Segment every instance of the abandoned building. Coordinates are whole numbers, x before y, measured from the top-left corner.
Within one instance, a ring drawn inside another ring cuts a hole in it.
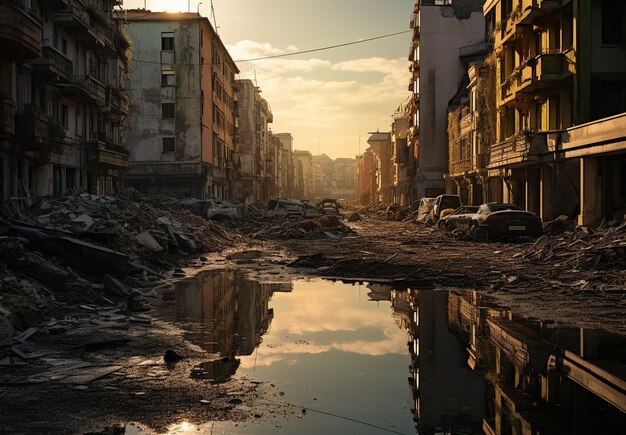
[[[112,9],[120,3],[112,0],[71,0],[54,2],[31,0],[0,1],[0,38],[3,48],[0,54],[0,192],[4,207],[13,210],[29,205],[32,199],[47,195],[61,195],[76,187],[97,194],[110,194],[119,191],[128,162],[124,132],[129,103],[123,87],[128,69],[130,44],[125,32],[123,16]]]
[[[593,2],[589,1],[556,3],[526,0],[486,1],[484,8],[489,38],[494,42],[494,52],[488,56],[490,64],[470,72],[470,95],[479,95],[468,102],[461,118],[461,138],[457,144],[450,142],[450,156],[472,154],[472,147],[465,147],[473,138],[467,135],[466,125],[474,125],[473,147],[478,153],[468,167],[458,168],[450,161],[450,174],[458,182],[448,190],[460,194],[465,203],[476,204],[487,201],[509,202],[536,213],[546,221],[564,215],[585,225],[622,217],[626,201],[626,144],[623,133],[626,125],[626,58],[622,55],[625,42],[621,23],[626,17],[626,6],[620,2],[609,1]],[[484,99],[496,99],[485,107]],[[472,173],[480,173],[480,177],[472,179]],[[478,116],[483,122],[474,122]]]
[[[239,71],[208,19],[194,13],[159,13],[142,10],[131,10],[126,12],[133,44],[134,65],[129,87],[132,104],[130,110],[131,126],[128,132],[129,154],[129,167],[127,184],[149,194],[177,193],[202,198],[231,198],[231,177],[237,169],[238,156],[235,146],[235,106],[234,92],[235,76]]]

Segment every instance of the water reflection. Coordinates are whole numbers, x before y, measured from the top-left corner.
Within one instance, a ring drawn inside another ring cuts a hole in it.
[[[174,320],[199,323],[201,328],[189,328],[189,337],[213,356],[193,369],[191,377],[221,382],[238,375],[277,384],[289,402],[310,409],[303,420],[281,423],[283,433],[378,433],[382,430],[398,433],[483,433],[488,434],[619,433],[626,422],[626,344],[623,338],[584,329],[562,327],[550,322],[518,317],[505,307],[498,307],[480,293],[396,289],[382,285],[355,286],[318,280],[289,283],[258,283],[235,271],[210,271],[181,282],[163,292],[164,315]],[[273,433],[275,424],[234,427],[228,423],[214,423],[225,433]]]
[[[626,418],[626,340],[622,337],[591,330],[558,326],[551,322],[518,317],[508,309],[495,306],[481,293],[414,292],[411,297],[415,315],[411,330],[413,338],[411,346],[413,376],[412,387],[416,401],[415,418],[420,433],[430,433],[436,428],[452,431],[468,430],[474,433],[497,434],[594,434],[622,433]],[[450,337],[457,339],[465,348],[452,345]]]
[[[292,283],[273,283],[265,284],[245,279],[242,274],[231,270],[204,271],[194,277],[180,281],[170,288],[162,289],[162,300],[172,304],[161,309],[161,315],[172,320],[200,323],[201,327],[188,329],[187,336],[190,340],[198,344],[209,353],[218,355],[215,359],[205,362],[194,368],[191,374],[192,378],[213,380],[215,382],[222,382],[232,378],[241,362],[236,356],[251,355],[262,340],[262,336],[268,331],[273,317],[273,310],[268,307],[269,300],[275,292],[291,292]]]

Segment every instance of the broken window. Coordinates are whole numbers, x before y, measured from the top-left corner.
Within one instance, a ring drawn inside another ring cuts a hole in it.
[[[174,51],[175,49],[174,37],[174,33],[172,32],[162,32],[161,35],[161,50],[164,51]]]
[[[175,86],[176,82],[176,78],[175,73],[174,71],[162,71],[161,79],[161,86],[166,87]]]
[[[173,103],[162,103],[162,117],[165,118],[174,118],[175,116],[175,104]]]
[[[170,152],[174,152],[175,150],[175,138],[173,137],[165,137],[163,138],[162,139],[162,152],[165,153]]]

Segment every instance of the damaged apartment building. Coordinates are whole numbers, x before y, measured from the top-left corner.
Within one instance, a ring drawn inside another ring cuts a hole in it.
[[[546,221],[564,215],[585,225],[622,218],[626,206],[626,57],[623,52],[626,47],[626,5],[623,1],[609,0],[552,1],[540,0],[491,0],[484,3],[487,37],[495,45],[482,66],[469,69],[469,98],[457,119],[460,128],[452,129],[450,148],[450,176],[457,183],[448,189],[461,195],[466,203],[497,201],[509,202],[536,213]]]
[[[463,63],[459,59],[459,48],[483,42],[485,25],[482,10],[483,0],[416,0],[410,23],[413,34],[409,49],[410,72],[409,90],[412,94],[408,106],[409,121],[407,138],[412,156],[410,200],[413,201],[425,196],[431,197],[445,193],[444,177],[447,172],[447,112],[448,102],[452,99],[465,72]]]
[[[128,162],[124,133],[128,104],[123,85],[128,69],[130,42],[125,34],[122,12],[113,10],[122,2],[110,0],[1,0],[0,5],[0,158],[0,193],[5,211],[15,211],[30,204],[33,198],[49,195],[60,195],[75,188],[97,194],[109,194],[119,191]]]
[[[129,154],[129,166],[127,184],[145,193],[154,194],[174,193],[202,198],[230,199],[234,188],[231,182],[239,161],[235,147],[235,98],[234,93],[235,77],[239,70],[207,18],[195,13],[168,13],[143,10],[128,10],[127,15],[130,35],[133,43],[133,72],[129,86],[132,103],[130,108],[131,126],[128,132]]]

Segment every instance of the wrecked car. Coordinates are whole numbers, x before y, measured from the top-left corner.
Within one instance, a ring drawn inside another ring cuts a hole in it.
[[[471,218],[468,234],[472,239],[484,241],[493,240],[509,236],[538,236],[542,234],[542,223],[540,218],[532,212],[525,211],[515,205],[498,203],[489,203],[479,206],[478,210]]]
[[[430,218],[432,209],[436,198],[424,197],[419,200],[418,211],[416,221],[421,222],[427,222]]]
[[[216,199],[201,200],[195,199],[187,199],[182,201],[183,205],[188,209],[194,213],[212,220],[223,222],[229,222],[240,217],[240,210],[236,205],[224,200]]]
[[[323,199],[317,206],[318,211],[323,215],[339,215],[341,206],[336,199]]]
[[[459,195],[453,195],[447,194],[445,195],[440,195],[436,197],[431,212],[431,217],[434,222],[436,222],[440,219],[442,211],[449,209],[455,210],[462,206],[461,201]]]
[[[449,232],[459,229],[468,234],[474,215],[478,212],[479,206],[463,206],[458,208],[451,213],[441,218],[437,223],[437,227],[442,230]]]
[[[287,218],[294,217],[304,217],[307,210],[306,204],[295,200],[286,200],[277,199],[269,201],[265,212],[265,216],[270,217],[283,217]]]

